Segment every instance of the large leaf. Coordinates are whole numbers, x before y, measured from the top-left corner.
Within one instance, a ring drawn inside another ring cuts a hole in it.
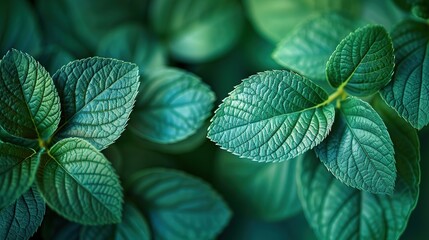
[[[111,224],[119,222],[121,217],[123,195],[119,179],[109,161],[90,144],[83,140],[75,138],[69,138],[61,141],[56,144],[49,150],[48,154],[42,156],[40,167],[37,176],[37,183],[40,191],[49,206],[58,213],[69,220],[88,225]]]
[[[16,50],[11,50],[5,55],[0,63],[0,103],[0,124],[4,130],[12,134],[20,137],[43,140],[48,139],[56,129],[60,120],[60,107],[59,98],[52,79],[47,71],[29,55]]]
[[[137,135],[145,139],[160,143],[170,143],[177,142],[184,139],[197,131],[203,124],[205,119],[211,114],[211,110],[215,99],[214,93],[210,90],[209,86],[205,84],[196,76],[190,73],[177,69],[168,68],[149,72],[147,76],[143,77],[140,90],[143,93],[138,96],[135,109],[131,118],[129,129]]]
[[[285,67],[301,74],[311,79],[318,80],[325,80],[326,76],[326,63],[340,42],[345,37],[359,25],[355,22],[343,15],[335,12],[330,12],[316,17],[296,27],[295,30],[279,43],[273,54],[273,58],[280,64]]]
[[[157,0],[152,3],[150,10],[150,17],[151,23],[156,32],[166,38],[170,50],[175,57],[186,62],[198,62],[210,60],[223,54],[232,48],[239,38],[244,21],[240,6],[236,0],[183,0],[179,1],[173,0]]]
[[[0,208],[0,239],[29,239],[37,230],[41,224],[45,213],[45,203],[43,199],[39,194],[36,187],[32,187],[12,204],[5,208]]]
[[[327,93],[309,80],[289,71],[279,71],[275,70],[259,73],[246,79],[231,92],[229,97],[225,98],[216,113],[209,128],[208,137],[223,148],[237,155],[257,161],[272,162],[291,159],[318,145],[328,134],[334,120],[335,111],[333,105],[328,103],[328,97]]]
[[[337,114],[337,118],[328,137],[321,144],[316,147],[316,152],[320,159],[334,176],[347,185],[359,189],[375,193],[386,193],[390,194],[393,192],[396,176],[395,162],[393,145],[386,127],[383,121],[374,109],[367,103],[361,100],[352,97],[341,102],[341,106]]]
[[[7,206],[15,201],[20,196],[28,190],[31,186],[33,184],[37,168],[39,164],[39,157],[34,150],[7,143],[0,143],[0,209]]]
[[[251,19],[257,29],[266,37],[270,40],[276,43],[289,34],[297,24],[301,23],[319,14],[337,10],[352,16],[360,14],[361,5],[360,1],[354,0],[349,1],[337,0],[320,0],[316,1],[312,0],[267,0],[263,1],[257,0],[246,0],[245,3]]]
[[[217,155],[215,162],[215,174],[217,184],[224,194],[225,198],[231,203],[233,208],[239,212],[269,221],[277,221],[295,215],[302,209],[298,198],[295,179],[296,167],[297,162],[303,160],[301,155],[296,159],[289,161],[285,161],[278,163],[260,163],[243,159],[225,151],[220,151]]]
[[[389,105],[393,107],[396,111],[414,127],[420,129],[429,123],[429,66],[429,25],[411,20],[407,20],[397,25],[392,32],[392,36],[395,49],[396,62],[395,71],[392,81],[381,91],[383,97]]]
[[[327,77],[331,85],[336,88],[343,87],[348,92],[353,95],[360,96],[367,96],[375,93],[389,82],[393,73],[394,63],[393,46],[392,41],[389,35],[383,27],[378,25],[368,25],[358,29],[343,39],[329,59],[326,68]]]
[[[222,199],[210,186],[198,179],[176,170],[158,169],[149,169],[137,173],[131,178],[128,187],[129,192],[136,200],[140,207],[144,209],[151,223],[154,237],[156,239],[167,239],[171,240],[178,239],[214,239],[221,231],[225,226],[229,220],[231,213],[227,206]]]
[[[53,77],[56,86],[58,90],[62,105],[62,116],[60,126],[57,131],[56,137],[60,139],[71,137],[78,137],[86,140],[92,144],[98,149],[103,149],[115,141],[124,130],[135,101],[139,84],[139,76],[138,67],[134,64],[112,59],[95,57],[72,62],[61,68]]]

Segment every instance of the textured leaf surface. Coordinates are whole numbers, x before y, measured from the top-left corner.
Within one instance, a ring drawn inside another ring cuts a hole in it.
[[[341,106],[337,114],[337,118],[328,137],[321,144],[316,147],[316,152],[320,159],[334,176],[347,185],[359,189],[374,193],[393,193],[396,176],[395,162],[393,145],[386,127],[383,121],[374,109],[367,103],[355,98],[349,98],[341,102]]]
[[[45,203],[43,199],[39,194],[36,187],[32,187],[20,197],[11,205],[5,208],[0,208],[0,239],[29,239],[37,230],[41,224],[45,213]]]
[[[0,209],[1,209],[11,204],[20,196],[28,190],[31,186],[33,184],[37,168],[39,164],[39,159],[34,150],[7,143],[0,143]]]
[[[42,160],[40,166],[37,176],[37,182],[39,189],[47,203],[51,208],[64,217],[72,221],[88,225],[110,224],[119,222],[121,218],[122,204],[123,195],[119,180],[114,170],[109,161],[90,144],[83,140],[75,138],[71,138],[60,141],[50,149],[48,154],[42,156]]]
[[[95,57],[72,62],[63,67],[53,76],[56,87],[57,86],[61,100],[62,108],[62,118],[56,137],[60,139],[71,137],[78,137],[86,140],[92,144],[98,149],[103,149],[115,141],[124,130],[134,103],[137,94],[139,83],[138,67],[134,64],[124,62],[118,60]]]
[[[408,20],[397,25],[392,32],[393,44],[394,44],[396,61],[394,74],[392,80],[381,92],[383,97],[389,105],[393,107],[396,111],[414,127],[420,129],[429,123],[429,50],[429,25],[424,23]]]
[[[393,47],[391,38],[384,28],[378,25],[368,25],[358,29],[342,40],[330,58],[326,67],[327,77],[331,85],[336,88],[344,85],[346,91],[353,95],[360,96],[367,96],[375,93],[390,81],[393,73],[394,63]]]
[[[138,96],[135,109],[132,115],[129,128],[137,135],[145,139],[160,143],[170,143],[177,142],[184,139],[197,131],[202,125],[211,112],[215,98],[214,93],[210,90],[209,86],[205,84],[196,76],[190,73],[176,69],[169,68],[152,71],[147,76],[142,78],[142,82],[140,90],[143,93]]]
[[[294,31],[290,34],[278,44],[273,54],[273,58],[281,65],[311,79],[318,80],[325,80],[326,76],[326,63],[333,52],[344,37],[345,37],[359,25],[343,15],[337,13],[331,12],[316,17],[296,27]]]
[[[6,131],[16,136],[34,139],[46,139],[50,137],[56,129],[60,120],[60,107],[59,98],[52,79],[47,71],[29,55],[16,50],[11,50],[5,55],[0,63],[0,99],[0,123]]]
[[[227,206],[219,195],[209,186],[200,180],[181,172],[175,170],[159,169],[149,169],[137,173],[131,178],[128,189],[132,195],[138,200],[139,206],[144,209],[151,223],[154,237],[156,239],[167,239],[171,240],[178,239],[214,239],[221,231],[230,219],[231,213]]]
[[[277,221],[297,214],[301,209],[301,205],[298,198],[296,186],[296,165],[298,161],[305,160],[300,156],[296,159],[289,161],[285,161],[278,163],[260,163],[240,158],[232,154],[225,151],[220,151],[215,160],[215,173],[217,185],[229,203],[239,212],[269,221]]]
[[[257,161],[272,162],[291,159],[318,145],[327,135],[333,123],[335,113],[333,104],[326,105],[325,102],[328,98],[327,93],[309,80],[289,71],[279,71],[275,70],[259,73],[246,79],[231,92],[229,97],[225,98],[216,113],[209,128],[208,137],[223,148],[237,155]]]

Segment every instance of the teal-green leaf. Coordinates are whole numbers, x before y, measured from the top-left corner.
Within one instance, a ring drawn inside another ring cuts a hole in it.
[[[406,120],[415,128],[420,129],[429,123],[429,55],[429,25],[427,24],[411,20],[407,20],[399,24],[393,29],[392,34],[393,42],[395,50],[396,61],[395,70],[392,80],[381,92],[382,96],[388,104],[392,107]]]
[[[41,224],[45,213],[45,203],[43,199],[38,192],[36,187],[32,187],[20,197],[12,204],[5,208],[0,208],[0,239],[29,239],[37,230]]]
[[[11,204],[20,196],[30,188],[34,181],[38,165],[39,165],[39,157],[34,150],[30,149],[7,143],[0,143],[0,209],[1,209]]]
[[[351,94],[357,96],[367,96],[375,93],[387,84],[391,79],[393,72],[394,64],[393,45],[390,37],[384,27],[377,25],[368,25],[358,29],[350,34],[340,42],[335,51],[331,56],[326,66],[326,72],[329,83],[336,88],[342,87]]]
[[[214,172],[217,185],[235,212],[244,214],[268,221],[278,221],[295,215],[301,211],[301,205],[298,198],[296,184],[296,166],[298,161],[304,160],[301,155],[290,161],[285,161],[277,163],[260,163],[240,158],[232,154],[225,151],[221,151],[216,155]]]
[[[196,132],[203,124],[211,112],[215,98],[214,93],[210,90],[209,86],[202,82],[198,76],[178,69],[166,68],[153,71],[142,77],[140,89],[141,94],[137,97],[135,109],[131,117],[129,128],[136,135],[148,140],[159,143],[173,143],[184,139]]]
[[[326,104],[328,97],[327,93],[309,80],[292,72],[275,70],[259,73],[251,76],[238,85],[223,102],[217,110],[208,131],[208,137],[222,148],[242,157],[263,162],[275,162],[294,158],[319,144],[327,136],[334,121],[335,112],[333,104]]]
[[[0,103],[0,124],[2,128],[11,134],[21,137],[33,139],[41,139],[46,140],[52,135],[57,128],[60,118],[60,107],[59,98],[52,79],[47,71],[29,55],[13,49],[5,55],[0,63]]]
[[[374,193],[385,193],[389,194],[393,193],[396,176],[395,162],[393,145],[386,127],[382,119],[372,107],[367,103],[359,99],[351,97],[341,102],[341,106],[336,115],[337,117],[329,135],[322,143],[315,148],[318,156],[332,174],[342,182],[349,186],[359,189]]]
[[[160,169],[147,169],[139,172],[132,176],[130,180],[127,188],[139,205],[146,212],[152,227],[154,238],[161,240],[166,239],[170,240],[181,239],[213,239],[221,232],[228,222],[231,216],[231,212],[220,196],[208,185],[202,181],[196,178],[176,170]]]
[[[117,60],[97,57],[80,60],[71,62],[57,71],[53,77],[56,86],[58,90],[62,106],[62,116],[60,124],[56,134],[57,139],[62,139],[72,137],[78,137],[86,140],[100,150],[105,148],[116,140],[124,130],[135,101],[139,84],[139,71],[137,65]]]
[[[358,27],[357,23],[344,15],[334,12],[328,12],[312,19],[296,27],[294,31],[286,36],[277,46],[273,54],[274,60],[281,65],[313,80],[324,80],[326,83],[326,63],[331,55],[343,38]]]
[[[58,141],[42,158],[37,176],[37,183],[40,191],[49,206],[63,217],[72,221],[87,225],[113,224],[121,221],[121,215],[123,198],[122,189],[118,177],[115,172],[109,161],[89,143],[83,140],[75,138],[71,138]]]

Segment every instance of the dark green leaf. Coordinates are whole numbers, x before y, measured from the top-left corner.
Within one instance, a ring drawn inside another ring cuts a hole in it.
[[[40,191],[49,206],[58,213],[69,220],[88,225],[110,224],[119,222],[121,218],[122,204],[123,196],[118,177],[115,172],[109,161],[90,144],[83,140],[75,138],[69,138],[61,141],[56,144],[49,150],[48,154],[42,156],[40,167],[37,176],[37,183]]]
[[[327,77],[331,85],[336,88],[343,88],[352,95],[359,96],[367,96],[375,93],[389,82],[393,73],[394,63],[393,47],[391,38],[384,28],[378,25],[368,25],[358,29],[343,39],[329,59],[326,67]]]
[[[57,131],[56,137],[60,139],[71,137],[78,137],[86,140],[92,144],[98,149],[103,149],[115,141],[124,130],[133,106],[138,89],[139,83],[138,67],[134,64],[112,59],[96,57],[72,62],[61,68],[53,77],[58,90],[62,105],[62,117],[60,125]]]
[[[259,73],[246,79],[231,92],[229,97],[225,98],[216,113],[209,128],[208,137],[222,148],[242,157],[265,162],[273,162],[291,159],[318,145],[328,134],[334,120],[335,111],[333,105],[328,103],[328,97],[327,93],[309,80],[289,71],[279,71],[275,70]]]
[[[137,199],[140,207],[144,209],[152,225],[153,233],[155,239],[167,239],[171,240],[178,239],[214,239],[221,231],[229,221],[231,213],[227,206],[222,199],[210,186],[198,179],[176,170],[158,169],[149,169],[137,173],[132,177],[128,185],[128,189],[131,195]]]
[[[429,123],[429,68],[427,67],[429,64],[429,25],[424,23],[408,20],[397,25],[392,32],[392,36],[395,49],[396,62],[394,75],[392,80],[381,92],[383,97],[389,105],[393,107],[396,111],[414,127],[420,129]]]

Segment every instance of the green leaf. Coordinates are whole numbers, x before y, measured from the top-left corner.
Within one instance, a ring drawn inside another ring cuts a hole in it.
[[[48,154],[43,155],[37,177],[37,183],[40,191],[49,206],[63,217],[72,221],[88,225],[112,224],[121,221],[122,202],[123,196],[118,177],[115,172],[109,161],[90,144],[83,140],[75,138],[68,138],[57,143],[49,150]]]
[[[327,63],[326,70],[328,80],[333,87],[338,88],[342,87],[351,94],[357,96],[367,96],[375,93],[389,82],[393,73],[394,63],[393,47],[391,38],[384,28],[378,25],[368,25],[354,31],[341,41]]]
[[[263,162],[273,162],[291,159],[318,145],[328,134],[334,120],[335,111],[333,104],[327,104],[328,98],[327,93],[309,80],[292,72],[275,70],[259,73],[246,79],[231,92],[229,97],[225,98],[216,112],[208,131],[208,137],[222,148],[242,157]]]
[[[197,76],[179,69],[167,68],[149,72],[146,77],[142,77],[140,91],[143,93],[138,96],[135,109],[131,118],[129,129],[138,136],[145,139],[159,143],[173,143],[184,139],[196,132],[203,124],[211,112],[215,98],[214,93],[210,90],[209,86],[203,83]]]
[[[291,33],[278,44],[273,54],[275,61],[281,65],[311,79],[318,80],[322,80],[326,81],[326,63],[342,39],[348,35],[352,31],[358,27],[357,23],[344,15],[334,12],[329,12],[316,17],[300,25]]]
[[[426,50],[429,48],[429,25],[411,20],[407,20],[397,25],[392,32],[392,35],[396,58],[395,71],[392,81],[381,91],[382,96],[388,104],[392,107],[406,120],[415,128],[420,129],[429,123],[429,69],[426,67],[429,63],[429,51]]]
[[[355,16],[359,14],[361,9],[361,1],[353,0],[349,1],[337,0],[320,0],[316,1],[312,0],[302,0],[298,1],[294,0],[267,0],[263,1],[257,0],[246,0],[245,3],[250,18],[257,30],[271,41],[276,43],[286,36],[299,24],[319,14],[332,11],[338,11],[351,16]],[[335,26],[342,23],[337,23]],[[330,29],[333,30],[332,26]]]
[[[5,208],[0,208],[0,239],[29,239],[37,230],[41,224],[45,213],[45,203],[43,199],[39,194],[36,187],[32,187],[20,197],[11,205]]]
[[[56,129],[60,120],[60,107],[59,98],[52,79],[47,71],[29,55],[16,50],[11,50],[5,55],[0,63],[0,99],[0,123],[3,129],[11,134],[19,137],[44,140],[50,137]]]
[[[301,155],[291,161],[285,161],[278,163],[260,163],[240,158],[225,151],[220,151],[216,157],[214,170],[217,184],[228,201],[236,211],[268,221],[278,221],[295,215],[301,211],[301,205],[298,198],[295,179],[296,167],[297,162],[303,160]]]
[[[231,213],[224,201],[210,186],[198,179],[176,170],[158,169],[149,169],[138,172],[131,178],[127,188],[138,203],[140,207],[144,209],[151,223],[154,237],[154,239],[167,239],[171,240],[178,239],[214,239],[221,231],[229,221]]]
[[[211,60],[225,53],[232,48],[239,38],[244,22],[244,18],[237,0],[207,0],[203,1],[197,0],[184,0],[180,1],[170,0],[157,0],[152,3],[149,11],[151,24],[158,34],[166,38],[170,50],[174,57],[186,62],[199,62]]]
[[[35,178],[37,168],[39,164],[39,157],[34,150],[30,149],[7,143],[0,143],[0,209],[12,204],[15,200],[29,189],[33,183]]]
[[[112,59],[94,57],[72,62],[61,68],[53,77],[55,83],[58,90],[62,105],[62,119],[56,135],[57,139],[62,139],[72,137],[78,137],[86,140],[100,150],[105,148],[116,140],[124,130],[133,106],[138,90],[139,82],[138,67],[134,64]]]
[[[399,7],[406,11],[411,11],[415,16],[426,19],[429,19],[429,3],[425,0],[393,0]]]
[[[342,182],[349,186],[359,189],[374,193],[385,193],[389,194],[393,193],[396,176],[395,162],[393,145],[386,127],[383,121],[374,109],[367,103],[361,100],[352,97],[341,102],[341,106],[337,114],[337,118],[328,137],[319,145],[315,148],[318,156],[332,174]]]

